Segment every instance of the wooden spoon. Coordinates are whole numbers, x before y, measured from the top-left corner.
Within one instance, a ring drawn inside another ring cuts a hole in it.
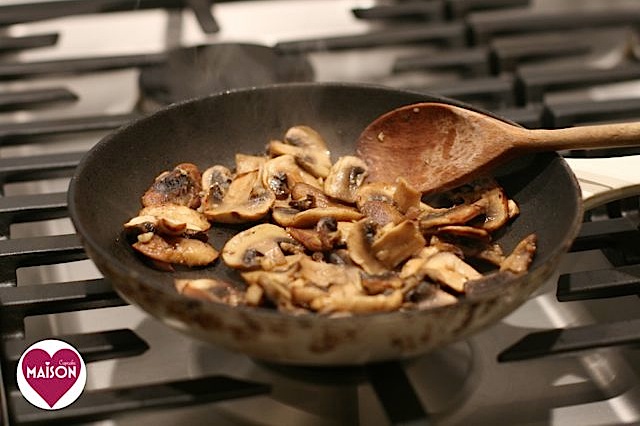
[[[567,128],[554,130],[528,130],[474,111],[442,103],[418,103],[395,109],[379,117],[368,126],[358,138],[357,153],[369,166],[369,179],[390,182],[401,176],[423,193],[432,193],[450,189],[476,177],[487,174],[495,167],[517,156],[532,152],[587,148],[598,148],[640,145],[640,122]]]

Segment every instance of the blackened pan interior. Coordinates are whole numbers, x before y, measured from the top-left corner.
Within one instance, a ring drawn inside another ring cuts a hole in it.
[[[305,124],[317,129],[326,138],[334,161],[341,155],[354,153],[355,140],[368,123],[381,114],[401,105],[424,101],[455,102],[442,98],[372,86],[341,84],[299,83],[233,91],[174,105],[125,127],[104,138],[85,156],[72,180],[69,193],[70,214],[88,252],[103,273],[116,284],[126,279],[157,295],[169,295],[177,300],[186,298],[177,295],[173,287],[173,275],[151,269],[142,262],[122,238],[122,225],[140,210],[140,196],[159,173],[181,162],[192,162],[203,168],[213,164],[233,166],[235,152],[263,154],[266,142],[274,138],[281,138],[285,130],[292,125]],[[569,246],[578,229],[582,211],[578,186],[565,161],[554,152],[529,156],[510,163],[495,174],[501,183],[521,207],[521,214],[500,237],[499,241],[508,251],[525,235],[534,232],[538,234],[538,252],[528,276],[547,278],[551,272],[547,270]],[[241,310],[253,321],[279,316],[293,322],[302,320],[266,309],[236,308],[216,304],[216,311],[224,315],[235,315],[230,311]],[[237,275],[218,262],[214,266],[189,272],[193,276],[213,275],[227,279],[238,279]],[[219,249],[239,228],[216,225],[211,233],[212,244]],[[385,318],[412,321],[412,316],[429,316],[429,312],[370,314],[368,319]],[[337,323],[354,319],[313,316],[312,322]]]

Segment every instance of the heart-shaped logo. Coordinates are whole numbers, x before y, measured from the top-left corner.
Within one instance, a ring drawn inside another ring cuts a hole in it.
[[[86,380],[86,374],[84,362],[77,351],[67,343],[55,340],[46,340],[34,344],[24,352],[20,360],[17,373],[19,388],[27,400],[38,407],[48,409],[57,409],[65,407],[77,399],[84,387]]]

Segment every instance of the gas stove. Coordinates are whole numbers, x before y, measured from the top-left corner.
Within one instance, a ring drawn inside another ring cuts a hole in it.
[[[119,298],[85,255],[66,213],[67,182],[84,153],[106,133],[163,105],[140,86],[140,76],[167,60],[166,53],[180,47],[224,43],[244,43],[265,45],[282,55],[305,55],[315,81],[364,82],[446,95],[494,112],[532,129],[640,119],[639,6],[636,1],[410,0],[405,1],[309,0],[218,1],[202,0],[43,0],[11,0],[0,6],[0,181],[0,329],[3,339],[0,353],[2,425],[94,423],[108,425],[146,424],[361,425],[416,424],[455,425],[623,425],[640,423],[640,319],[639,300],[640,149],[563,152],[582,188],[586,212],[582,231],[555,275],[519,309],[494,326],[467,339],[413,360],[354,368],[319,369],[270,365],[202,343],[171,330]],[[87,387],[78,401],[63,410],[43,411],[28,404],[17,391],[14,373],[19,356],[32,342],[53,337],[73,343],[88,364]]]

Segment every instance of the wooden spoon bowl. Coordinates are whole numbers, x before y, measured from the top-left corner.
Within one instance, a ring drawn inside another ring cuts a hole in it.
[[[473,178],[488,174],[497,166],[517,156],[532,152],[584,148],[607,148],[640,144],[640,123],[628,123],[580,127],[552,130],[529,130],[478,112],[442,103],[417,103],[393,110],[379,117],[364,130],[358,140],[357,153],[369,166],[369,180],[393,182],[397,177],[403,177],[416,188],[424,193],[438,192],[455,187]]]

